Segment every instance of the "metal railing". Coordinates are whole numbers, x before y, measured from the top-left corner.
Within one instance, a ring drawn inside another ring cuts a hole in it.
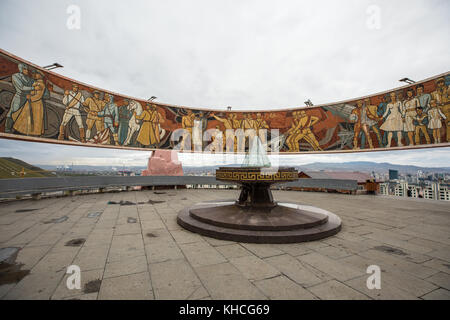
[[[90,177],[82,176],[78,177],[60,177],[38,178],[4,179],[0,179],[0,198],[9,198],[29,194],[33,195],[61,191],[91,190],[96,189],[102,189],[120,187],[129,187],[140,186],[144,187],[179,186],[194,185],[192,186],[213,185],[232,185],[232,184],[217,180],[212,176],[88,176]],[[279,187],[286,188],[292,187],[301,188],[316,188],[353,191],[357,189],[357,184],[356,180],[320,179],[300,179],[296,181],[278,185]]]

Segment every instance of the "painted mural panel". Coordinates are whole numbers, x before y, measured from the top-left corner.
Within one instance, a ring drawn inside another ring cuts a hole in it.
[[[94,146],[109,146],[119,148],[172,149],[188,152],[194,151],[231,152],[246,151],[251,139],[258,136],[268,149],[291,153],[306,152],[336,152],[378,150],[387,150],[391,148],[415,148],[450,145],[450,72],[417,83],[390,91],[344,102],[305,108],[300,107],[287,110],[235,112],[193,109],[140,100],[98,89],[58,75],[27,62],[4,51],[0,51],[0,135],[5,138]]]

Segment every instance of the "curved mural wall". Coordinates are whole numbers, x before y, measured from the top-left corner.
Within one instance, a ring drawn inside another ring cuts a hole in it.
[[[357,99],[317,106],[271,111],[217,111],[205,109],[201,110],[140,100],[93,87],[48,71],[0,49],[0,136],[5,138],[57,143],[118,148],[171,149],[184,151],[241,152],[247,150],[252,138],[258,135],[268,150],[292,153],[317,152],[377,151],[404,148],[419,148],[450,145],[450,71],[410,85]]]

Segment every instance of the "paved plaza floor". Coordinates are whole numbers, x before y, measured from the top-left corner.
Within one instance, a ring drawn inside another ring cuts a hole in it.
[[[0,299],[450,299],[450,202],[376,196],[280,191],[274,191],[274,199],[298,202],[323,208],[339,215],[343,223],[342,231],[335,236],[318,241],[304,243],[268,245],[239,243],[208,238],[183,230],[176,222],[177,211],[201,201],[237,198],[238,190],[184,190],[143,191],[96,194],[38,200],[14,201],[0,204],[0,248],[20,248],[0,251],[5,256],[12,250],[17,252],[9,257],[8,266],[0,277]],[[81,268],[81,288],[69,290],[67,286],[67,267],[75,264]],[[366,273],[369,264],[381,267],[381,289],[368,289],[366,283],[370,274]]]

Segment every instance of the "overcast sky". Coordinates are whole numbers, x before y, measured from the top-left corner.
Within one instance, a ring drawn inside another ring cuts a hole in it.
[[[154,95],[161,102],[186,106],[222,109],[232,105],[233,109],[270,109],[300,106],[309,98],[316,104],[332,102],[378,92],[400,86],[398,79],[405,77],[420,80],[449,70],[450,47],[448,43],[450,0],[436,1],[377,1],[351,0],[329,1],[230,1],[195,1],[99,1],[18,1],[0,0],[0,43],[2,48],[38,65],[44,65],[58,62],[64,66],[58,73],[98,87],[144,99]],[[102,164],[105,158],[140,165],[150,152],[124,151],[120,152],[101,149],[57,146],[0,140],[0,156],[16,156],[33,163],[85,161],[92,164]],[[343,161],[365,159],[434,166],[449,164],[450,153],[447,149],[434,150],[343,155],[299,156],[297,160]],[[70,15],[66,11],[71,4],[80,8],[80,29],[69,29],[66,24]],[[186,163],[194,162],[192,157],[182,156]]]

